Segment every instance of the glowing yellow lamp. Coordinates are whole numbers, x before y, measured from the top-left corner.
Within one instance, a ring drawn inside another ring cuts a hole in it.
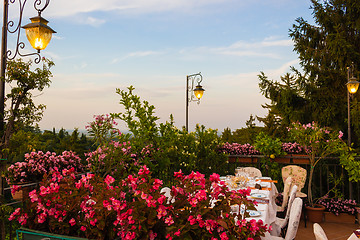
[[[197,85],[195,89],[194,90],[195,97],[198,99],[201,99],[205,90],[203,89],[201,85]]]
[[[57,33],[47,25],[48,21],[40,16],[35,16],[37,17],[30,18],[31,21],[32,22],[22,27],[23,28],[25,29],[27,38],[30,43],[34,49],[38,50],[38,52],[46,48],[52,37],[52,33]]]
[[[349,92],[349,93],[354,94],[357,92],[359,86],[359,82],[355,80],[357,79],[355,78],[351,78],[349,82],[347,84],[347,88]]]

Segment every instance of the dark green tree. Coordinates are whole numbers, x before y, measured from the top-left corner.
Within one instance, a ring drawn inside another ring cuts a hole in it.
[[[347,120],[347,94],[346,90],[347,76],[347,68],[353,61],[356,67],[355,71],[356,75],[360,66],[360,0],[331,0],[327,1],[311,0],[315,25],[310,23],[301,17],[297,19],[289,34],[294,43],[294,51],[298,52],[301,70],[292,68],[292,74],[287,74],[278,81],[270,80],[262,72],[259,76],[261,93],[267,98],[271,100],[271,104],[266,106],[271,114],[280,117],[282,126],[286,126],[291,122],[297,120],[303,122],[315,121],[324,126],[329,126],[335,129],[340,129],[345,133]]]

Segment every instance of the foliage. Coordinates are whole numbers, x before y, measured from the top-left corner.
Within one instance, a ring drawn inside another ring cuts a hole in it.
[[[259,74],[259,86],[262,94],[271,101],[269,108],[271,113],[280,117],[281,123],[285,127],[293,121],[307,122],[316,121],[322,126],[328,126],[334,129],[341,129],[346,130],[347,108],[347,92],[346,88],[347,78],[347,68],[353,61],[356,65],[355,76],[357,75],[360,64],[360,52],[359,48],[360,38],[360,27],[358,23],[360,19],[360,5],[358,0],[332,0],[328,1],[316,0],[311,0],[314,24],[310,23],[301,17],[297,19],[290,31],[289,35],[294,43],[294,51],[298,53],[301,70],[292,68],[292,72],[280,77],[280,81],[268,80],[264,73]],[[359,129],[360,121],[353,121],[354,129]],[[358,131],[354,135],[355,139],[359,138]],[[359,101],[359,94],[353,96]]]
[[[2,222],[2,226],[4,230],[5,235],[1,235],[4,240],[13,240],[13,238],[10,238],[10,234],[11,236],[16,236],[16,228],[17,230],[20,226],[20,224],[15,222],[10,222],[8,219],[14,210],[14,208],[13,206],[5,205],[1,205],[0,208],[0,222]],[[10,233],[11,230],[11,234]]]
[[[131,144],[133,153],[140,157],[141,163],[146,165],[153,169],[155,176],[161,176],[165,182],[171,178],[170,173],[181,169],[186,173],[193,171],[199,171],[209,176],[215,169],[220,174],[225,173],[226,160],[226,156],[217,152],[217,148],[221,142],[216,130],[211,129],[207,129],[203,126],[196,125],[195,132],[188,132],[184,129],[179,129],[175,127],[172,115],[170,115],[170,119],[164,123],[157,124],[156,122],[159,118],[154,115],[155,107],[146,101],[141,101],[140,97],[133,93],[134,88],[130,86],[127,91],[118,89],[117,92],[121,97],[120,103],[124,106],[125,112],[111,115],[124,121],[131,133]],[[152,154],[142,155],[145,149],[149,149]]]
[[[107,115],[102,114],[104,115],[96,115],[94,116],[95,120],[89,123],[85,128],[88,132],[90,136],[94,138],[95,142],[98,146],[103,146],[107,144],[109,142],[113,140],[126,140],[130,137],[129,136],[125,136],[121,133],[119,129],[116,128],[117,123],[115,120],[115,116],[113,115],[105,114]]]
[[[38,151],[25,154],[25,158],[23,162],[17,162],[8,167],[7,171],[5,173],[5,177],[8,184],[24,183],[29,182],[34,182],[42,180],[43,176],[51,171],[56,169],[60,170],[74,168],[78,172],[83,172],[84,169],[81,163],[81,159],[74,153],[70,151],[65,151],[60,155],[56,155],[56,153]]]
[[[343,135],[341,131],[338,133],[334,131],[330,131],[330,129],[326,127],[322,127],[317,123],[314,122],[306,124],[302,124],[298,122],[294,122],[289,129],[289,133],[300,145],[305,146],[305,151],[309,158],[310,162],[310,169],[308,187],[308,194],[309,204],[313,207],[312,188],[312,181],[314,169],[318,163],[326,157],[332,155],[336,154],[340,154],[349,151],[346,143],[341,140],[342,135]]]
[[[4,117],[6,124],[1,138],[0,147],[2,150],[2,155],[7,155],[9,150],[9,142],[13,134],[22,127],[27,126],[33,126],[33,124],[40,121],[42,117],[45,105],[41,104],[36,105],[33,99],[33,91],[42,92],[45,87],[49,87],[51,82],[49,77],[53,77],[50,68],[55,64],[51,61],[43,58],[43,67],[31,70],[32,61],[24,62],[21,59],[13,61],[8,61],[5,82],[11,86],[12,86],[10,92],[6,94],[6,108]]]
[[[269,136],[263,132],[262,132],[257,135],[254,145],[255,149],[257,150],[268,157],[275,158],[273,157],[283,155],[282,148],[282,144],[279,138],[273,138]]]
[[[255,140],[256,136],[262,129],[262,127],[257,127],[254,122],[255,122],[255,118],[251,114],[249,120],[246,121],[246,128],[237,129],[232,132],[230,128],[228,128],[224,129],[221,135],[221,139],[223,142],[236,143],[244,144],[248,143],[252,145]]]
[[[107,144],[100,146],[93,152],[86,153],[87,159],[87,168],[92,172],[104,177],[107,175],[111,175],[118,179],[122,179],[126,176],[133,172],[138,170],[139,163],[136,157],[136,154],[132,153],[130,142],[122,142],[112,141]]]
[[[248,222],[239,215],[230,215],[231,205],[244,203],[245,209],[254,209],[254,204],[251,200],[247,200],[248,190],[230,191],[223,182],[219,181],[219,175],[213,173],[209,179],[205,179],[203,174],[193,172],[189,175],[184,175],[181,171],[174,173],[175,179],[175,184],[171,189],[171,196],[168,198],[160,192],[162,181],[151,177],[149,169],[144,165],[136,175],[129,175],[116,186],[114,178],[108,175],[104,178],[91,174],[83,175],[79,180],[75,176],[72,169],[60,172],[56,170],[41,183],[40,190],[34,190],[29,194],[31,201],[27,202],[25,207],[16,209],[8,219],[17,221],[24,226],[34,229],[49,231],[53,233],[84,237],[91,239],[114,239],[118,237],[122,239],[240,239],[255,238],[262,235],[270,228],[261,221],[252,220]],[[246,211],[244,217],[249,217]]]

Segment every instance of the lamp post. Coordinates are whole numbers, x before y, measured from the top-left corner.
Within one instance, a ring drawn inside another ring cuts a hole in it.
[[[348,146],[351,147],[351,127],[350,104],[350,100],[351,96],[357,92],[359,86],[359,82],[357,80],[354,76],[354,64],[352,63],[350,67],[347,68],[347,73],[348,81],[346,85],[347,85],[347,95],[348,113]]]
[[[34,0],[34,8],[38,13],[37,17],[30,18],[31,22],[25,26],[21,26],[24,8],[27,0],[19,0],[19,19],[17,24],[13,21],[8,21],[8,12],[9,2],[13,4],[17,0],[4,0],[3,13],[2,41],[1,44],[1,64],[0,75],[1,79],[0,90],[0,132],[4,130],[4,111],[5,89],[5,80],[6,64],[7,60],[13,60],[17,56],[23,57],[35,55],[34,63],[39,63],[41,59],[40,51],[46,48],[52,37],[52,33],[57,33],[47,25],[48,21],[40,16],[41,14],[49,4],[51,0]],[[20,40],[20,33],[21,28],[25,29],[27,38],[32,46],[37,51],[32,53],[22,53],[20,50],[25,48],[25,43]],[[16,43],[14,52],[7,49],[7,35],[8,33],[16,35]]]
[[[0,57],[1,61],[0,70],[0,133],[3,133],[4,129],[5,87],[5,77],[7,61],[15,59],[16,56],[24,57],[31,56],[36,56],[34,61],[37,65],[41,60],[40,51],[46,48],[52,37],[52,33],[57,33],[47,25],[48,21],[40,16],[41,14],[49,4],[51,0],[34,0],[33,8],[39,13],[36,17],[30,18],[31,23],[21,27],[24,8],[27,0],[19,0],[19,19],[17,23],[8,20],[8,13],[9,3],[14,4],[17,0],[3,0],[3,19],[2,36]],[[20,33],[21,28],[24,28],[26,33],[27,38],[32,46],[37,51],[32,53],[22,53],[21,50],[25,48],[25,43],[20,40]],[[8,33],[16,35],[16,42],[14,51],[7,49],[7,41]],[[0,175],[0,196],[4,195],[4,178]],[[6,159],[0,159],[0,173],[5,165]],[[4,236],[4,234],[0,232],[0,236]]]
[[[188,131],[188,114],[189,102],[193,101],[197,101],[198,105],[199,104],[205,90],[204,90],[200,84],[202,81],[202,76],[200,72],[199,73],[188,75],[186,81],[186,131]],[[195,82],[196,80],[197,84],[194,89]]]

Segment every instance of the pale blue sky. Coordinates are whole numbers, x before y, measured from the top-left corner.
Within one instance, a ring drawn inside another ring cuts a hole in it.
[[[245,121],[249,119],[250,114],[264,116],[267,112],[260,106],[267,101],[259,92],[257,75],[262,71],[276,80],[292,66],[297,64],[297,56],[293,51],[293,44],[287,33],[299,16],[312,22],[310,0],[141,0],[57,0],[52,0],[42,15],[57,33],[42,54],[55,62],[51,87],[36,100],[47,105],[43,120],[39,123],[42,129],[62,128],[69,129],[77,128],[83,129],[95,114],[103,114],[122,111],[118,96],[115,92],[116,88],[124,89],[131,85],[135,86],[135,93],[156,107],[156,113],[160,118],[160,122],[165,122],[173,113],[176,126],[180,127],[185,124],[185,93],[186,75],[202,72],[203,77],[202,87],[206,90],[200,105],[192,102],[189,107],[189,126],[192,131],[196,123],[221,131],[228,126],[234,130],[245,126]],[[35,15],[31,0],[26,7],[26,17],[23,21],[27,24],[27,17]]]

